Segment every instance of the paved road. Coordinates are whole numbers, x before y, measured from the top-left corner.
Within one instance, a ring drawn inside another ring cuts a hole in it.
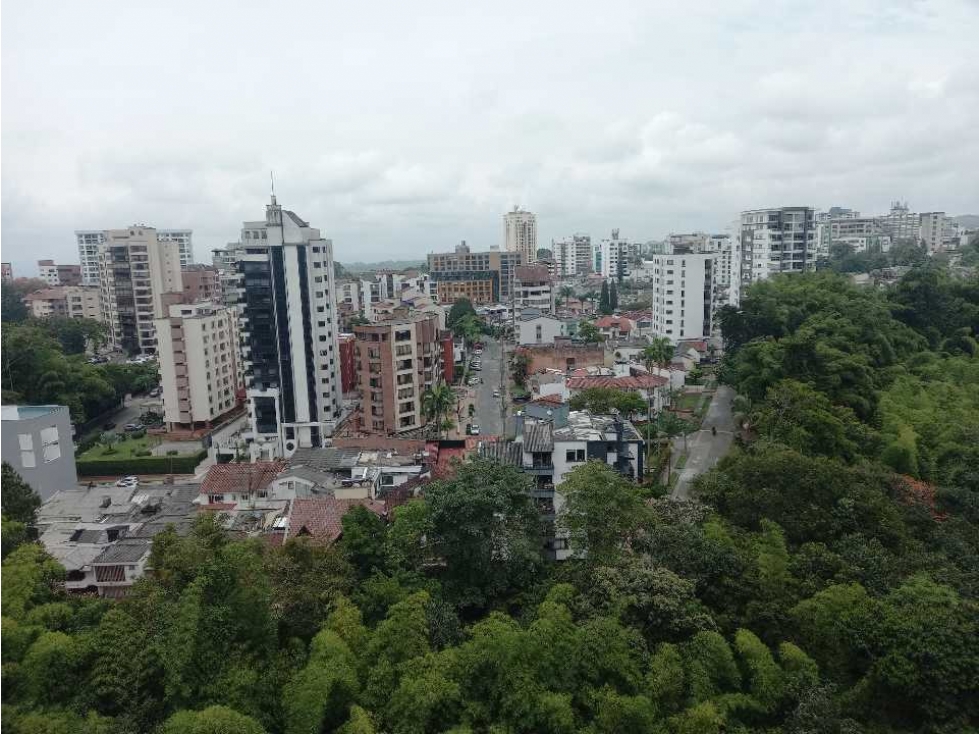
[[[685,466],[677,481],[671,496],[676,499],[689,499],[691,485],[696,477],[712,468],[728,451],[733,440],[735,428],[732,412],[732,405],[735,395],[734,390],[727,386],[720,386],[714,395],[700,431],[689,436],[687,442],[689,451]],[[683,438],[676,438],[673,443],[677,454],[683,449]],[[712,434],[711,427],[716,427],[717,435]]]
[[[501,399],[493,397],[493,391],[500,389],[502,369],[501,360],[501,346],[499,341],[487,338],[481,360],[482,371],[472,373],[481,376],[484,383],[476,387],[476,416],[474,420],[480,427],[481,435],[503,435],[503,424],[500,411]]]

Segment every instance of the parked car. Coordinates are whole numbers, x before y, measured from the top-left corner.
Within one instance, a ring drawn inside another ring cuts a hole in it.
[[[154,398],[159,396],[161,392],[161,388],[159,387],[155,387],[148,392],[149,396]]]
[[[104,423],[102,427],[106,431],[114,429],[116,427],[116,423],[112,422],[113,421],[109,421],[105,423]]]
[[[480,428],[478,424],[472,424],[470,433],[475,436],[476,435],[480,435]]]
[[[493,397],[495,398],[499,398],[501,395],[501,393],[499,389],[495,389],[493,392]]]
[[[141,423],[129,423],[124,426],[124,431],[129,432],[134,432],[139,431],[144,429],[146,427]]]
[[[138,476],[131,475],[122,478],[118,480],[115,484],[115,486],[120,487],[134,487],[139,484],[139,480]]]

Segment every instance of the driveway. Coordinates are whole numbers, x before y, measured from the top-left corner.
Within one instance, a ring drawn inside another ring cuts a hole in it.
[[[693,481],[701,474],[710,470],[727,453],[733,440],[735,427],[732,411],[732,405],[735,395],[734,390],[727,386],[720,386],[715,393],[708,409],[700,430],[687,438],[688,453],[685,465],[671,494],[674,499],[688,499]],[[674,450],[677,456],[683,449],[683,438],[675,438],[674,443]],[[712,432],[712,427],[717,429],[716,436]]]

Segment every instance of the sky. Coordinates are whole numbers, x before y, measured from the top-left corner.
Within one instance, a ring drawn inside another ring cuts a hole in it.
[[[979,0],[875,0],[674,2],[562,2],[299,1],[250,2],[20,0],[3,4],[1,53],[2,257],[16,265],[50,257],[60,262],[78,262],[73,230],[124,227],[134,223],[193,228],[197,260],[209,262],[209,250],[238,239],[242,220],[262,219],[274,170],[277,199],[333,239],[338,262],[418,259],[466,240],[474,249],[502,243],[502,214],[516,204],[537,213],[539,246],[579,231],[603,238],[615,227],[629,240],[659,239],[671,232],[724,229],[745,209],[800,204],[884,213],[894,199],[907,200],[914,211],[979,212]]]

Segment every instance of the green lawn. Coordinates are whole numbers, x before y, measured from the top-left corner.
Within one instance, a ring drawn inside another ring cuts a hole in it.
[[[159,441],[148,436],[137,439],[126,439],[113,444],[111,453],[107,453],[110,447],[100,443],[96,445],[79,456],[78,460],[120,459],[141,458],[136,456],[136,451],[149,450],[156,446]]]
[[[701,394],[689,393],[683,393],[676,401],[676,409],[679,410],[694,411],[696,408],[701,398]]]

